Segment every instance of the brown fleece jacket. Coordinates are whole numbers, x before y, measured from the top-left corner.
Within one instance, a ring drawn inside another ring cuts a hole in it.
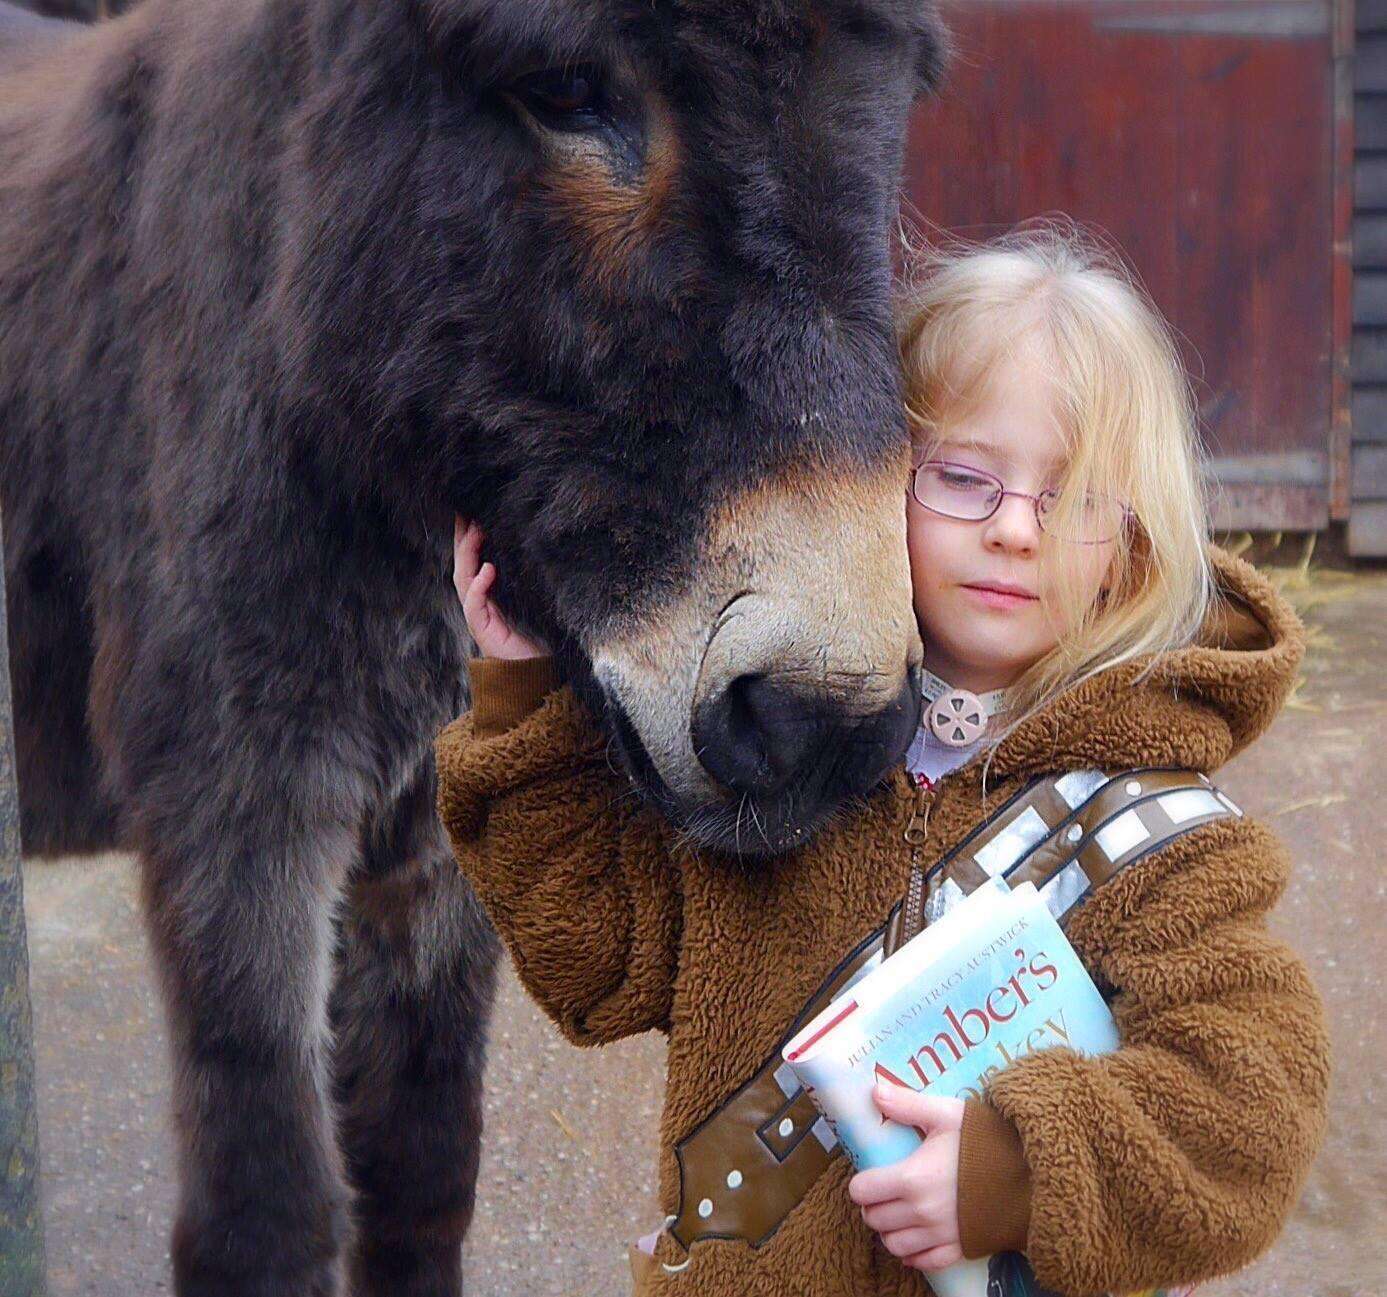
[[[1056,1048],[1021,1057],[991,1081],[986,1102],[968,1104],[960,1147],[959,1216],[966,1255],[1021,1248],[1044,1286],[1065,1294],[1117,1293],[1199,1280],[1240,1267],[1271,1244],[1292,1206],[1321,1135],[1329,1070],[1320,1005],[1301,962],[1267,934],[1264,918],[1287,882],[1288,857],[1267,828],[1249,818],[1206,824],[1129,867],[1071,916],[1067,935],[1100,987],[1110,991],[1123,1045],[1099,1059]],[[749,871],[712,852],[686,848],[613,772],[591,719],[543,658],[526,663],[473,662],[475,704],[437,740],[440,810],[458,857],[506,940],[523,983],[574,1043],[597,1044],[654,1028],[668,1033],[668,1080],[661,1130],[660,1201],[669,1214],[679,1210],[675,1147],[753,1074],[841,956],[881,923],[905,889],[910,865],[902,839],[912,792],[902,768],[809,844]],[[1211,772],[1266,729],[1286,697],[1303,652],[1303,631],[1290,609],[1249,565],[1214,551],[1224,602],[1196,647],[1115,669],[1088,681],[1015,729],[996,750],[984,789],[981,757],[940,780],[926,855],[937,858],[1034,775],[1080,768],[1185,767]],[[926,1294],[926,1278],[888,1255],[846,1194],[850,1163],[838,1156],[780,1228],[761,1248],[717,1238],[695,1243],[680,1273],[654,1267],[641,1292],[709,1297],[853,1297]],[[662,1234],[656,1257],[674,1265],[687,1258]]]

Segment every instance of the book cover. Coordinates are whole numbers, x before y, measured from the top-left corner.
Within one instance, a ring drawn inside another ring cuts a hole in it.
[[[1040,1048],[1066,1047],[1093,1055],[1117,1048],[1118,1034],[1105,1001],[1032,884],[1011,890],[999,879],[981,887],[885,960],[877,961],[787,1043],[782,1053],[823,1113],[857,1169],[891,1164],[910,1154],[923,1141],[918,1131],[884,1119],[871,1095],[878,1080],[948,1097],[981,1097],[989,1078],[1017,1058]],[[963,1263],[928,1277],[940,1297],[1029,1297],[1042,1293],[1022,1256],[1006,1254]]]

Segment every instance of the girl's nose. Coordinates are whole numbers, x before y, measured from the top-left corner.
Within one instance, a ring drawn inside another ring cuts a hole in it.
[[[1034,553],[1039,544],[1039,529],[1033,500],[1018,496],[1008,495],[1001,502],[997,510],[986,523],[985,545],[991,549],[1025,555]]]

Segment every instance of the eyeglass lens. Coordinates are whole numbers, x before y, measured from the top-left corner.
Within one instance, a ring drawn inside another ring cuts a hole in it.
[[[984,521],[995,513],[1003,497],[1004,487],[998,479],[979,470],[939,461],[929,461],[915,469],[913,488],[916,501],[924,507],[942,515],[964,521]],[[1123,506],[1110,496],[1089,492],[1076,504],[1061,500],[1055,491],[1046,491],[1036,501],[1037,523],[1047,534],[1079,543],[1101,543],[1115,538],[1120,531],[1125,513]]]

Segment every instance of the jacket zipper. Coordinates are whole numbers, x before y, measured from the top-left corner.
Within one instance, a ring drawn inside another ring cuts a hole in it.
[[[918,778],[911,814],[903,833],[904,840],[910,848],[910,875],[902,915],[902,944],[918,933],[924,926],[925,882],[925,870],[921,862],[921,848],[927,840],[929,819],[935,797],[937,784],[921,774]]]

